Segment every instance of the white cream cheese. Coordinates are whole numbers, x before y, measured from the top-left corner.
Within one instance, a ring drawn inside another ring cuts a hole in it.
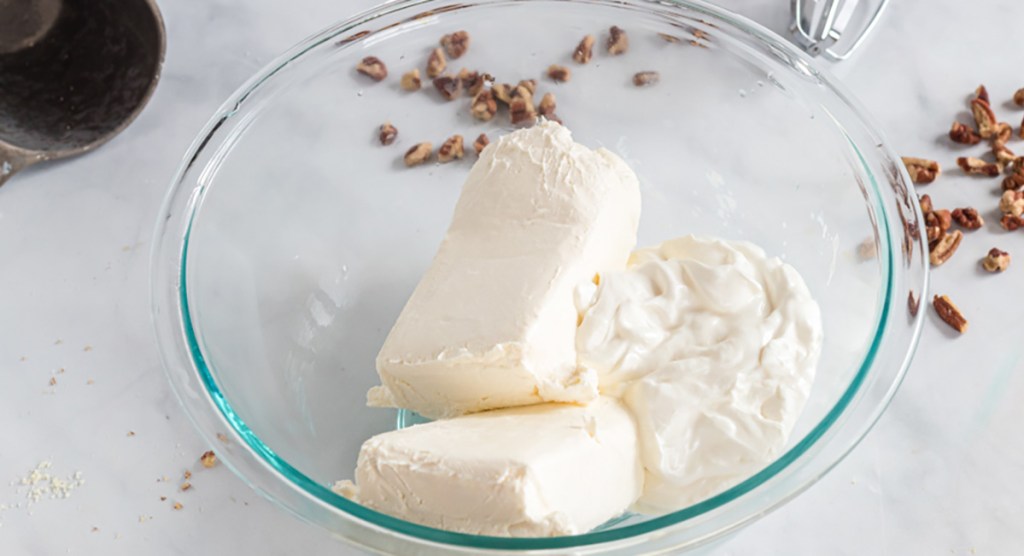
[[[546,402],[588,402],[598,395],[595,372],[577,367],[575,338],[578,315],[573,300],[573,289],[598,273],[623,268],[635,243],[640,210],[638,178],[619,157],[604,149],[592,150],[574,142],[569,131],[556,123],[547,122],[505,135],[484,150],[467,178],[443,244],[395,323],[377,357],[377,369],[383,384],[368,393],[369,405],[408,408],[432,419],[485,410]]]
[[[539,537],[581,534],[622,513],[640,494],[644,475],[637,456],[637,431],[631,415],[615,399],[602,397],[587,405],[545,404],[484,412],[415,426],[378,435],[363,444],[358,460],[355,485],[345,480],[336,484],[334,490],[370,508],[414,522],[451,531],[492,536]]]
[[[621,397],[637,421],[641,456],[646,475],[644,493],[634,508],[649,514],[676,510],[714,495],[747,478],[779,455],[809,395],[822,340],[821,312],[796,270],[751,244],[688,236],[635,252],[626,271],[600,273],[600,285],[584,282],[576,291],[576,302],[583,318],[576,338],[581,368],[598,372],[602,394]]]

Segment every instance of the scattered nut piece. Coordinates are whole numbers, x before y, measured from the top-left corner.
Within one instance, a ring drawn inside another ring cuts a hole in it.
[[[449,101],[453,100],[461,95],[462,91],[462,83],[460,80],[449,75],[434,78],[433,83],[436,90],[440,93],[442,97]]]
[[[185,491],[189,490],[191,487],[191,483],[187,481],[184,481],[180,486],[180,490],[184,492]]]
[[[519,88],[525,88],[531,96],[536,93],[537,81],[534,79],[526,79],[519,82],[516,87],[512,92],[514,97],[518,92]]]
[[[192,474],[190,470],[185,470],[183,474],[184,479],[186,479],[186,480],[191,478]]]
[[[463,136],[456,134],[446,140],[438,150],[438,158],[441,163],[446,163],[456,159],[461,159],[464,155]]]
[[[952,217],[950,211],[945,209],[939,209],[937,210],[933,210],[925,215],[925,222],[927,226],[937,226],[942,233],[946,231],[952,226]]]
[[[1024,172],[1017,170],[1002,181],[1002,189],[1005,191],[1015,191],[1024,188]],[[1014,163],[1015,168],[1020,168],[1019,161]]]
[[[471,114],[477,119],[483,121],[489,121],[494,117],[497,111],[497,104],[494,98],[492,91],[488,89],[484,89],[474,97],[470,107]]]
[[[593,46],[595,42],[595,37],[592,35],[586,35],[580,42],[575,49],[572,56],[574,61],[580,64],[586,64],[591,60],[593,53]]]
[[[511,103],[512,89],[512,85],[501,83],[503,84],[494,84],[491,89],[495,99],[507,105]]]
[[[985,270],[992,273],[1005,271],[1009,266],[1011,259],[1009,253],[993,247],[982,260],[982,265]]]
[[[908,293],[908,309],[912,317],[916,317],[918,313],[920,305],[919,299],[915,298],[913,290]]]
[[[673,35],[658,32],[657,34],[660,38],[669,43],[677,44],[683,42],[680,38]]]
[[[609,36],[606,45],[608,53],[612,55],[619,55],[626,52],[629,46],[628,37],[625,31],[617,26],[612,26],[609,30]]]
[[[532,101],[532,95],[522,87],[517,87],[517,92],[524,92],[527,94],[518,94],[512,100],[509,106],[510,119],[512,124],[517,125],[523,124],[528,125],[532,124],[536,119],[537,113]]]
[[[452,59],[457,59],[463,55],[468,49],[470,42],[470,36],[467,31],[462,30],[454,33],[444,35],[441,39],[440,42],[448,56]]]
[[[1013,133],[1012,127],[1008,124],[1004,122],[999,122],[996,126],[996,131],[992,138],[993,144],[996,146],[1002,146],[1009,142],[1012,137]]]
[[[951,327],[962,334],[968,329],[968,323],[966,319],[948,296],[944,295],[941,296],[937,295],[933,297],[933,305],[940,318]]]
[[[183,509],[183,505],[179,502],[175,502],[173,505],[173,509],[175,510],[179,510]]]
[[[556,98],[554,94],[550,92],[543,95],[539,104],[538,109],[539,114],[548,120],[562,123],[561,119],[555,113],[557,105],[556,102]]]
[[[570,79],[571,75],[569,68],[560,65],[552,64],[547,70],[548,77],[557,82],[566,82]]]
[[[1020,217],[1024,212],[1024,192],[1009,190],[1011,191],[1005,191],[1001,197],[999,204],[999,209],[1001,213],[1011,215],[1015,217]]]
[[[435,48],[431,53],[428,59],[426,71],[428,77],[433,78],[440,76],[445,70],[447,65],[444,51],[440,48]]]
[[[996,164],[1001,170],[1006,168],[1013,164],[1016,158],[1017,158],[1015,154],[1003,144],[997,143],[993,146],[992,151],[996,159]]]
[[[660,74],[656,71],[647,70],[638,72],[634,75],[632,80],[634,85],[638,87],[650,86],[658,83],[660,79]]]
[[[970,127],[958,121],[953,122],[949,135],[952,140],[957,143],[969,145],[975,145],[981,141],[981,137]]]
[[[984,225],[984,221],[978,211],[972,207],[966,207],[964,208],[958,208],[952,211],[951,218],[959,225],[965,229],[970,230],[976,230],[980,228]]]
[[[463,86],[471,96],[475,96],[483,89],[486,82],[490,76],[487,74],[481,74],[476,71],[470,71],[464,68],[457,74],[457,79],[461,82]]]
[[[918,184],[927,184],[933,182],[941,172],[941,168],[937,162],[925,159],[912,157],[901,157],[913,183]]]
[[[1014,93],[1013,97],[1013,101],[1019,106],[1024,107],[1024,88],[1021,88]]]
[[[386,78],[388,73],[386,66],[379,58],[373,56],[369,56],[364,58],[357,64],[356,69],[358,72],[369,77],[378,82]]]
[[[211,468],[215,466],[217,462],[217,459],[215,454],[212,450],[208,450],[201,455],[200,460],[201,464],[206,468]]]
[[[1023,226],[1024,226],[1024,220],[1020,217],[1014,216],[1011,214],[1004,214],[1001,219],[1000,222],[1001,227],[1008,231],[1015,231]]]
[[[432,151],[432,143],[428,142],[421,142],[410,148],[404,155],[404,162],[407,167],[415,166],[423,163],[430,159]]]
[[[870,237],[863,240],[857,247],[857,258],[861,261],[866,261],[874,259],[877,255],[877,247],[875,239],[876,238]]]
[[[977,87],[975,93],[975,98],[982,100],[990,104],[990,99],[986,87],[982,84]]]
[[[420,76],[420,72],[417,67],[402,75],[400,82],[400,85],[403,90],[412,92],[420,89],[422,85]]]
[[[955,230],[939,238],[933,247],[931,247],[930,260],[932,266],[939,266],[943,264],[951,258],[958,248],[961,242],[963,233],[959,230]]]
[[[926,215],[934,210],[933,204],[931,199],[929,195],[925,194],[920,196],[919,197],[919,202],[922,213]]]
[[[55,377],[50,377],[49,382],[48,382],[50,386],[55,386],[57,383],[57,381]]]
[[[996,131],[997,120],[989,104],[986,101],[976,98],[971,101],[971,109],[976,122],[979,134],[983,138],[990,138]]]
[[[398,131],[390,122],[386,122],[379,127],[379,140],[381,144],[385,146],[393,144],[397,137]]]
[[[476,138],[473,144],[474,150],[478,156],[482,151],[489,143],[489,139],[486,134],[482,133]]]
[[[959,157],[956,162],[965,173],[975,175],[982,175],[990,177],[998,176],[1000,172],[998,165],[994,163],[989,163],[981,159],[973,157]]]

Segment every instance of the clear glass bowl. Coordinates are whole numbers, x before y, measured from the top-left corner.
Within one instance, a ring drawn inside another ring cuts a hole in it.
[[[301,43],[250,80],[218,111],[190,148],[173,182],[156,230],[153,265],[153,310],[165,366],[176,394],[206,440],[218,444],[221,459],[254,488],[296,515],[367,549],[397,553],[517,551],[633,554],[699,546],[763,515],[803,490],[830,469],[865,435],[891,399],[913,354],[923,313],[916,306],[926,288],[927,267],[917,202],[901,164],[844,89],[783,40],[747,20],[703,3],[632,0],[472,0],[455,3],[428,0],[390,3],[332,27]],[[631,515],[587,534],[554,538],[514,539],[471,536],[422,527],[374,512],[331,492],[327,485],[352,474],[360,444],[372,435],[401,425],[406,416],[365,406],[365,391],[376,382],[375,353],[439,244],[473,155],[454,163],[405,169],[401,155],[414,143],[461,133],[469,143],[483,130],[493,137],[508,130],[507,117],[483,124],[470,117],[465,99],[445,103],[429,85],[415,94],[399,90],[398,76],[424,62],[442,34],[461,29],[472,33],[471,50],[450,66],[488,71],[506,83],[536,77],[541,91],[556,91],[560,116],[582,144],[608,147],[628,161],[642,182],[641,246],[692,232],[754,241],[801,271],[824,311],[825,343],[813,394],[783,456],[739,485],[696,505],[662,516]],[[358,59],[377,55],[389,65],[389,79],[377,84],[354,71]],[[612,23],[629,33],[630,52],[611,58],[602,47]],[[599,37],[593,61],[584,67],[570,61],[575,44],[588,32]],[[383,148],[376,140],[377,127],[388,119],[400,129],[397,144]],[[632,86],[631,76],[639,70],[659,70],[662,82],[646,89]],[[555,62],[573,70],[570,82],[556,85],[542,75]],[[683,39],[668,43],[659,32]]]

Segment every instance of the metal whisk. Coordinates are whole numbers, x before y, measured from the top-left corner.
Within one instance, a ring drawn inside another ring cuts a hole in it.
[[[869,16],[865,17],[868,2],[860,0],[791,0],[791,8],[794,20],[791,26],[790,31],[796,43],[812,56],[822,56],[833,61],[845,60],[864,43],[865,39],[877,24],[890,0],[875,0],[876,6]],[[858,25],[858,20],[864,22]]]

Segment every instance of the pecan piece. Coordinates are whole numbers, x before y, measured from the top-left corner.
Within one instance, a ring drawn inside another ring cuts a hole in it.
[[[939,266],[943,264],[951,258],[958,248],[961,242],[963,234],[960,230],[955,230],[944,235],[938,239],[930,249],[930,261],[932,266]]]
[[[1004,192],[1000,199],[999,206],[1000,213],[1011,215],[1015,217],[1020,217],[1024,212],[1024,192],[1010,190]]]
[[[990,138],[996,131],[996,126],[998,122],[988,102],[975,97],[971,102],[971,109],[978,128],[979,135],[983,138]]]
[[[444,35],[441,39],[440,43],[450,59],[457,59],[463,55],[468,49],[470,42],[470,35],[465,30],[461,30],[454,33]]]
[[[513,87],[509,84],[500,83],[502,84],[494,84],[491,89],[492,92],[495,99],[507,105],[511,103],[512,93]]]
[[[512,90],[513,97],[517,94],[520,88],[524,88],[528,91],[531,96],[536,93],[537,81],[534,79],[525,79],[527,80],[522,80],[517,84],[516,88]]]
[[[990,99],[986,87],[982,84],[977,87],[975,93],[975,98],[982,100],[990,104]]]
[[[1015,231],[1023,226],[1024,226],[1024,220],[1020,217],[1009,214],[1004,214],[1000,221],[1000,226],[1008,231]]]
[[[440,93],[442,97],[449,101],[453,100],[461,95],[462,91],[462,83],[460,80],[449,75],[434,78],[433,83],[436,90]]]
[[[536,110],[532,102],[532,95],[528,94],[524,96],[520,95],[512,99],[509,105],[509,111],[511,123],[515,125],[520,125],[522,124],[529,125],[535,122],[537,115]],[[517,88],[517,90],[522,90],[522,88]]]
[[[1002,189],[1005,191],[1015,191],[1024,188],[1024,167],[1021,166],[1020,160],[1014,161],[1014,172],[1005,178],[1002,183]]]
[[[446,140],[438,150],[438,160],[443,163],[446,163],[456,159],[461,159],[464,155],[464,145],[463,136],[456,134]]]
[[[633,84],[638,87],[650,86],[657,84],[660,80],[660,74],[656,71],[647,70],[638,72],[632,77]]]
[[[956,162],[966,174],[981,175],[992,177],[998,176],[1000,172],[998,165],[994,163],[989,163],[981,159],[973,157],[959,157]]]
[[[1017,157],[1013,152],[1004,145],[999,143],[993,145],[992,151],[996,159],[996,165],[1001,170],[1013,164]]]
[[[628,50],[629,44],[628,37],[625,31],[617,26],[612,26],[609,30],[609,36],[606,43],[607,52],[612,55],[619,55],[626,52]]]
[[[927,226],[937,226],[942,233],[946,231],[952,226],[952,217],[950,211],[945,209],[940,209],[936,210],[933,210],[925,214],[925,222]]]
[[[941,168],[937,162],[925,159],[912,157],[901,157],[904,164],[913,183],[918,184],[927,184],[933,182],[941,172]]]
[[[1021,88],[1014,93],[1013,97],[1013,101],[1019,106],[1024,107],[1024,88]]]
[[[476,96],[484,87],[487,81],[491,77],[487,74],[481,74],[476,71],[470,71],[464,68],[457,74],[457,77],[470,96]]]
[[[373,56],[369,56],[364,58],[357,64],[356,69],[359,73],[367,76],[378,82],[386,78],[388,73],[386,66],[379,58]]]
[[[473,147],[477,155],[479,155],[489,143],[489,139],[486,134],[482,133],[476,138],[473,144]]]
[[[217,459],[215,454],[212,450],[208,450],[201,455],[200,460],[201,464],[206,468],[211,468],[215,466],[217,462]]]
[[[918,313],[920,305],[920,300],[914,297],[914,291],[910,291],[908,295],[908,310],[912,317],[916,317]]]
[[[926,215],[934,210],[933,204],[931,199],[929,195],[925,194],[920,196],[919,197],[919,203],[922,213]]]
[[[991,248],[982,261],[982,267],[987,271],[992,273],[1005,271],[1009,266],[1011,259],[1010,254],[997,248]]]
[[[961,227],[968,230],[975,230],[980,228],[984,225],[984,221],[978,211],[972,207],[967,207],[963,208],[958,208],[952,211],[951,218]]]
[[[404,155],[404,162],[407,167],[415,166],[423,163],[430,159],[432,151],[432,143],[428,142],[421,142],[410,148]]]
[[[992,138],[993,144],[996,146],[1002,146],[1009,142],[1012,137],[1013,133],[1012,127],[1008,124],[1004,122],[999,122],[996,126],[996,131]]]
[[[968,329],[968,322],[961,312],[947,295],[936,295],[933,299],[933,306],[940,318],[948,325],[962,334]]]
[[[542,116],[548,120],[562,123],[561,119],[555,114],[556,106],[556,96],[552,93],[549,92],[544,94],[538,106],[539,115]]]
[[[863,240],[857,247],[857,260],[866,261],[873,259],[877,256],[877,248],[875,238],[870,237]]]
[[[474,97],[470,107],[471,114],[477,119],[483,121],[489,121],[494,117],[497,111],[497,104],[494,98],[492,91],[488,89],[484,89]]]
[[[380,126],[378,138],[381,144],[386,146],[392,144],[397,137],[398,131],[390,122],[386,122]]]
[[[562,83],[566,82],[570,79],[571,75],[569,68],[556,64],[548,66],[547,72],[547,76],[553,80]]]
[[[595,36],[587,34],[582,39],[575,49],[572,56],[573,60],[580,64],[586,64],[591,60],[593,53],[593,48],[595,41]]]
[[[969,145],[975,145],[981,141],[981,137],[970,127],[958,121],[953,122],[949,135],[951,140],[957,143]]]
[[[402,75],[400,82],[400,86],[403,90],[412,92],[420,89],[422,85],[419,69],[415,68]]]
[[[447,64],[444,52],[441,48],[435,48],[431,53],[428,59],[426,71],[428,77],[433,78],[440,76],[446,68]]]

